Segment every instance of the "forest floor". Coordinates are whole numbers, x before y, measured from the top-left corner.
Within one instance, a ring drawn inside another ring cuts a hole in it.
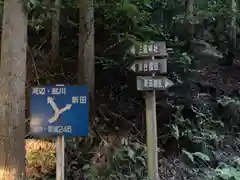
[[[28,140],[26,141],[27,159],[27,176],[29,180],[38,180],[45,179],[50,180],[55,179],[55,166],[56,164],[55,143],[44,141]],[[184,162],[180,156],[176,156],[172,155],[167,157],[161,156],[159,158],[159,172],[160,180],[207,180],[211,179],[211,173],[212,174],[216,173],[213,168],[206,168],[208,167],[202,168],[190,167]],[[240,157],[240,152],[232,147],[225,144],[225,148],[219,149],[217,153],[221,158],[221,162],[233,161],[236,157]],[[78,174],[78,178],[75,180],[84,180],[82,175]],[[207,175],[210,178],[206,178]],[[78,171],[77,169],[74,171]]]

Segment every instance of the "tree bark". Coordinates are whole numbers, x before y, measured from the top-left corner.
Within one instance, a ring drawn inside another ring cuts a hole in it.
[[[187,29],[186,29],[188,34],[187,39],[188,40],[190,40],[188,41],[192,40],[194,33],[194,25],[192,21],[193,19],[194,4],[194,0],[187,0],[186,4],[187,16],[187,23],[186,21],[187,25]]]
[[[27,16],[23,4],[24,1],[20,0],[6,0],[4,4],[4,10],[2,26],[1,55],[0,80],[0,180],[25,180],[25,116],[24,110],[25,106],[25,91],[26,69],[26,55],[27,33]]]
[[[52,14],[52,36],[51,43],[52,47],[51,58],[51,64],[54,65],[57,60],[59,56],[59,36],[60,20],[60,14],[61,6],[60,8],[61,2],[61,0],[55,0],[54,8],[54,12]]]
[[[80,3],[79,16],[80,20],[79,31],[79,51],[78,70],[78,74],[77,78],[80,85],[88,85],[89,89],[90,97],[90,102],[91,104],[94,100],[95,88],[95,69],[94,48],[94,13],[93,0],[81,0]]]
[[[236,23],[237,7],[236,0],[231,0],[231,9],[230,7],[232,15],[231,18],[231,29],[230,34],[232,46],[233,49],[236,49],[237,44],[236,37]]]

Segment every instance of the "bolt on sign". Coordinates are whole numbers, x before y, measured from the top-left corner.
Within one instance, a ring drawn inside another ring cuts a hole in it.
[[[167,56],[167,52],[166,45],[165,41],[161,41],[159,42],[152,42],[142,43],[132,46],[132,49],[131,47],[130,52],[134,54],[135,56],[139,57],[160,56]]]
[[[169,87],[173,85],[174,83],[166,77],[162,76],[138,76],[137,79],[137,89],[141,91],[148,90],[164,90]]]

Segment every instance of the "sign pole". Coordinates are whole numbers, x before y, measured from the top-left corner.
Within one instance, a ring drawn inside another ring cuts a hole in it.
[[[88,86],[66,86],[59,84],[55,85],[47,86],[39,86],[31,88],[30,105],[30,132],[32,136],[39,137],[54,137],[54,140],[56,140],[56,180],[64,180],[65,176],[64,175],[65,163],[67,164],[64,157],[65,151],[65,137],[69,137],[88,136],[88,120],[89,116],[88,99]],[[81,118],[81,121],[78,119]]]
[[[151,42],[143,43],[139,45],[132,47],[131,52],[136,56],[141,58],[141,60],[136,61],[132,64],[131,68],[134,72],[139,73],[151,74],[153,76],[137,76],[137,89],[141,91],[145,91],[146,119],[147,143],[148,165],[148,175],[151,180],[159,180],[158,165],[158,144],[157,131],[156,108],[156,103],[155,90],[165,90],[175,84],[165,76],[155,76],[155,73],[163,74],[167,73],[167,57],[166,44],[163,40],[163,42]],[[160,57],[160,58],[155,60],[155,56]]]
[[[151,91],[147,91],[145,94],[146,113],[146,117],[147,135],[147,141],[148,165],[148,171],[149,177],[153,180],[158,180],[159,176],[158,175],[158,149],[157,140],[158,142],[157,135],[157,130],[156,111],[156,105],[155,90]],[[154,60],[154,56],[152,56],[152,60]],[[153,73],[152,76],[155,76],[155,73]]]
[[[64,161],[65,155],[64,157],[65,153],[65,143],[64,136],[62,135],[58,136],[57,135],[56,146],[56,180],[64,180]]]
[[[158,156],[157,139],[157,135],[156,116],[156,110],[155,95],[155,91],[150,91],[152,92],[146,92],[145,102],[146,104],[146,115],[147,135],[147,139],[148,163],[148,171],[149,177],[153,180],[158,180]]]

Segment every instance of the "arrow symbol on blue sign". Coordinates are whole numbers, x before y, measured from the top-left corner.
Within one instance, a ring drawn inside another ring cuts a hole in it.
[[[59,110],[52,97],[47,97],[47,101],[49,105],[50,104],[52,108],[55,112],[58,112]]]
[[[52,123],[56,121],[57,121],[58,117],[59,119],[60,114],[61,114],[66,111],[71,109],[72,105],[73,104],[68,104],[63,108],[59,110],[59,109],[54,101],[52,97],[48,97],[47,99],[47,103],[51,105],[51,106],[54,111],[54,116],[48,120],[50,124],[51,123]]]

